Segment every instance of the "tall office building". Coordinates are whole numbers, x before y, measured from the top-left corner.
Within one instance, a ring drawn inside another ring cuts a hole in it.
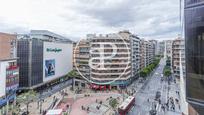
[[[185,45],[186,51],[185,49],[186,57],[186,94],[188,103],[191,105],[189,112],[190,115],[196,115],[196,112],[201,115],[203,115],[204,113],[204,1],[202,0],[185,0],[185,6],[184,10],[185,20]],[[192,112],[192,108],[196,111]]]
[[[6,104],[8,102],[10,102],[14,100],[16,96],[16,92],[18,88],[19,84],[19,68],[17,64],[16,47],[17,49],[16,37],[17,36],[13,34],[1,33],[0,34],[0,85],[1,83],[0,92],[0,108]],[[1,112],[0,114],[2,114]]]
[[[17,56],[19,57],[18,61],[17,61],[20,68],[19,73],[20,74],[19,81],[19,88],[22,89],[30,89],[46,87],[47,85],[51,85],[58,82],[63,81],[63,77],[70,71],[72,70],[72,59],[73,49],[72,42],[68,39],[54,33],[44,30],[30,30],[32,31],[28,34],[24,35],[18,35],[18,43]]]

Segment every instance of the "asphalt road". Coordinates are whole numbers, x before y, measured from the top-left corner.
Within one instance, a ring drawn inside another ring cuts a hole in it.
[[[168,82],[163,81],[162,83],[161,78],[164,66],[165,66],[165,61],[166,60],[162,59],[158,67],[152,75],[150,79],[148,81],[142,88],[142,89],[137,92],[135,96],[136,100],[135,102],[135,106],[133,107],[129,113],[129,115],[149,115],[149,111],[153,109],[155,110],[157,111],[157,115],[171,115],[175,114],[170,111],[171,112],[164,112],[161,108],[161,104],[165,104],[167,102],[168,94]],[[156,92],[159,91],[161,92],[161,103],[160,105],[158,101],[155,101]],[[155,109],[155,105],[156,105],[156,109]],[[149,102],[148,100],[149,98]]]

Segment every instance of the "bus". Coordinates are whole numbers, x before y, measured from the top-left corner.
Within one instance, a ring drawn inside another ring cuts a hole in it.
[[[134,105],[135,103],[135,98],[136,97],[130,96],[126,99],[125,100],[118,108],[119,115],[126,115]]]

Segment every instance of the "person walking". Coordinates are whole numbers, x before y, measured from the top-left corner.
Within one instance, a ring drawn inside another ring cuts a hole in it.
[[[159,98],[159,104],[161,104],[161,100]]]

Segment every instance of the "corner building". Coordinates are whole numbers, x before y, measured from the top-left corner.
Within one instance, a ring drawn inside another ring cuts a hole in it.
[[[57,34],[50,32],[46,30],[31,30],[30,34],[22,35],[18,35],[18,45],[17,56],[19,57],[18,62],[18,64],[20,68],[20,81],[19,83],[20,89],[30,89],[43,88],[54,84],[60,82],[64,80],[63,78],[68,74],[68,72],[72,70],[72,52],[73,50],[72,41]]]
[[[139,37],[136,36],[132,34],[128,31],[122,31],[118,33],[117,33],[102,35],[97,36],[93,34],[94,35],[88,35],[88,39],[90,40],[90,58],[91,62],[94,67],[90,67],[90,80],[97,83],[98,85],[103,84],[104,84],[104,88],[107,84],[108,85],[112,87],[125,87],[130,84],[133,80],[139,77],[140,63],[139,61],[140,57],[139,52],[141,51],[139,50],[140,46],[139,45],[140,41]],[[114,80],[117,80],[113,82],[110,82]],[[111,57],[109,58],[106,57]],[[98,86],[93,86],[96,87]]]

